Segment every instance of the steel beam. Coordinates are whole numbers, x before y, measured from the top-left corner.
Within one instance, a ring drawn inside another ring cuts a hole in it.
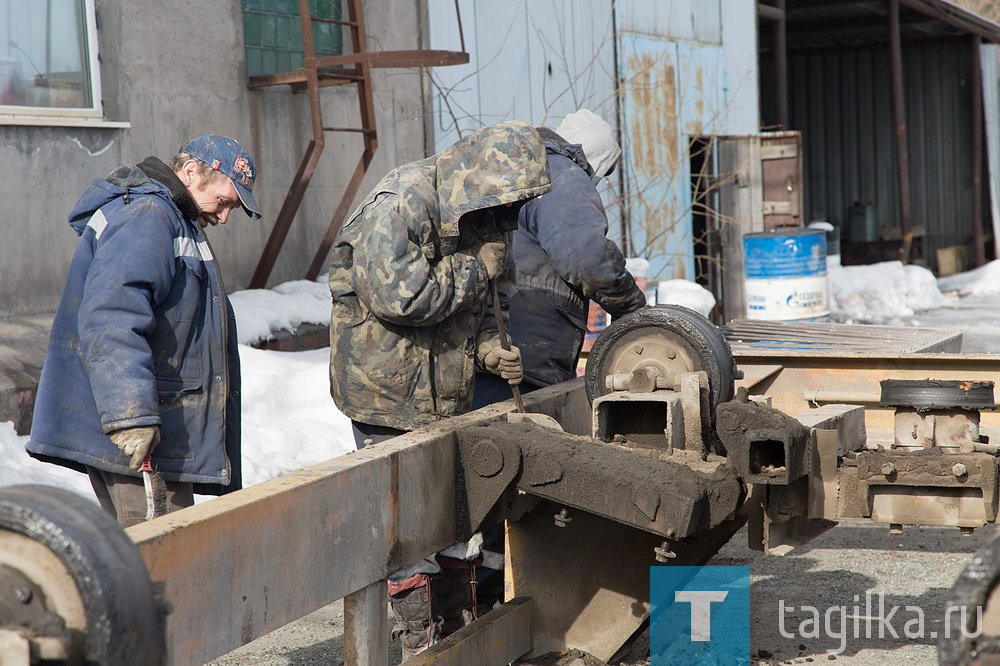
[[[456,431],[503,419],[513,404],[500,403],[268,481],[127,529],[155,581],[163,582],[163,593],[173,608],[164,625],[169,664],[202,664],[335,601],[376,585],[392,573],[457,541],[455,507]],[[527,410],[552,416],[568,424],[589,424],[589,406],[581,379],[571,384],[540,390],[524,397]],[[363,599],[358,609],[373,629],[378,623]],[[372,600],[374,587],[364,593]]]
[[[461,629],[434,646],[407,661],[407,666],[466,666],[473,663],[479,666],[506,666],[531,649],[531,622],[534,603],[530,598],[520,597],[511,600],[485,615],[478,621]]]

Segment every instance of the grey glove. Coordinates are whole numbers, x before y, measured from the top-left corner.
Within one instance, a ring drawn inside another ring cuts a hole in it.
[[[503,272],[504,260],[506,252],[506,244],[501,241],[489,241],[481,243],[477,251],[477,257],[484,265],[489,279],[495,279]]]
[[[512,385],[517,385],[522,381],[523,373],[520,351],[516,346],[511,346],[510,350],[505,350],[500,346],[495,346],[483,359],[483,363],[487,370],[504,378]]]
[[[131,457],[129,467],[134,470],[139,470],[145,456],[151,453],[160,440],[159,426],[149,426],[128,428],[112,432],[108,435],[112,442],[121,450],[124,455]]]

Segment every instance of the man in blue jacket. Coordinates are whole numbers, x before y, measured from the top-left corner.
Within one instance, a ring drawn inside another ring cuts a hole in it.
[[[554,132],[544,127],[538,129],[547,153],[552,191],[526,202],[520,211],[513,244],[517,287],[510,301],[509,318],[512,343],[520,349],[523,366],[522,393],[574,378],[587,326],[588,303],[593,300],[614,317],[622,316],[645,306],[645,296],[625,267],[625,258],[615,243],[607,238],[608,221],[596,183],[612,172],[622,152],[608,123],[585,108],[567,115]],[[508,383],[497,376],[477,372],[473,409],[513,397]]]
[[[252,158],[234,139],[211,134],[188,141],[168,165],[154,157],[119,168],[83,191],[68,221],[80,238],[53,324],[36,399],[28,451],[33,457],[88,473],[100,503],[126,527],[146,519],[146,495],[139,470],[145,456],[166,483],[167,511],[193,505],[193,494],[221,494],[241,488],[240,439],[240,374],[235,321],[215,258],[203,230],[208,225],[225,224],[232,209],[240,206],[253,220],[261,217],[252,189],[257,173]]]

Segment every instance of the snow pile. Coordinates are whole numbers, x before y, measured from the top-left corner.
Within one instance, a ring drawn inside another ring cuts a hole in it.
[[[918,312],[941,306],[945,300],[932,272],[925,268],[913,265],[904,265],[898,261],[890,261],[866,266],[830,266],[828,274],[831,316],[835,321],[847,323],[896,324]]]
[[[717,303],[713,294],[708,290],[695,282],[679,279],[674,279],[659,282],[655,292],[655,304],[674,304],[684,306],[696,311],[707,317]],[[647,301],[652,304],[649,298],[647,293]]]
[[[337,409],[330,395],[328,373],[329,349],[300,352],[272,352],[241,346],[240,353],[243,370],[243,399],[242,428],[244,485],[248,486],[355,450],[350,420]]]
[[[56,486],[75,492],[97,502],[87,475],[62,467],[37,461],[28,456],[24,449],[29,437],[16,435],[13,422],[0,422],[0,459],[4,460],[0,468],[0,486],[27,484],[40,484]]]
[[[240,344],[250,345],[271,338],[273,333],[283,330],[293,332],[303,323],[328,324],[331,310],[331,296],[325,277],[320,281],[299,280],[283,283],[272,290],[258,289],[234,292],[230,297],[236,317]]]
[[[938,285],[943,292],[957,292],[963,295],[983,295],[1000,293],[1000,260],[995,260],[980,267],[970,271],[938,279]]]

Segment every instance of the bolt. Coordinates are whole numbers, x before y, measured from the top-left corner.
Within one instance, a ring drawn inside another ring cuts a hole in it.
[[[975,528],[973,527],[960,527],[962,536],[972,536],[974,532]]]
[[[881,473],[886,476],[888,476],[895,472],[895,468],[892,462],[887,462],[882,464],[881,469]]]
[[[952,472],[956,477],[960,477],[968,475],[968,470],[966,466],[962,463],[956,463],[952,468]]]
[[[672,552],[669,547],[670,546],[669,542],[665,540],[662,543],[660,547],[654,548],[655,557],[656,561],[663,563],[667,562],[668,560],[676,557],[676,553]]]
[[[555,525],[559,527],[566,527],[568,523],[572,520],[569,516],[567,508],[562,508],[560,512],[554,516]]]
[[[31,602],[32,596],[32,592],[29,588],[25,587],[16,587],[14,590],[14,594],[18,601],[23,604],[27,604]]]
[[[634,350],[637,355],[641,355],[642,354],[644,350],[642,346],[640,345],[635,345]]]
[[[671,360],[675,359],[677,355],[675,351],[673,350],[667,350],[666,353],[667,358]]]
[[[889,528],[889,534],[895,535],[902,534],[903,530],[902,524],[892,523]]]

